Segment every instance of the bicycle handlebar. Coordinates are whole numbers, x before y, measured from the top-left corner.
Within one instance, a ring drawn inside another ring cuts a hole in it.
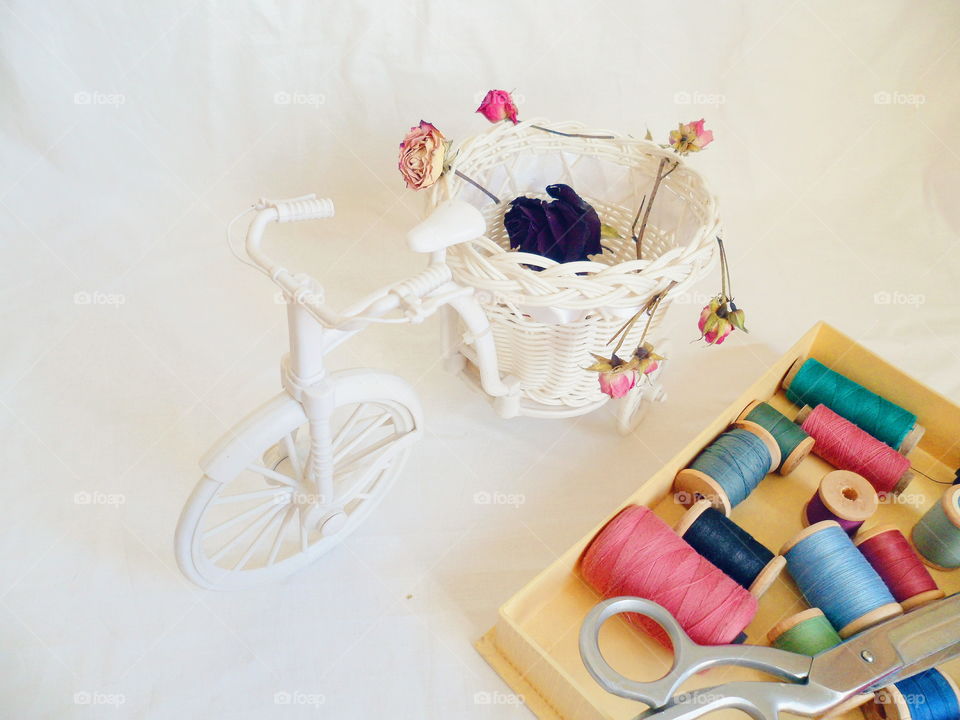
[[[257,202],[257,208],[264,208],[271,207],[277,210],[277,221],[281,223],[315,219],[321,219],[333,217],[335,213],[333,201],[328,198],[317,198],[315,194],[311,194],[285,200],[273,201],[262,199]]]

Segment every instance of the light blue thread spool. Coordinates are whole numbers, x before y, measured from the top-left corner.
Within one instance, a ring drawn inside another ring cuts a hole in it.
[[[934,506],[930,508],[913,529],[912,538],[914,544],[926,564],[940,570],[950,570],[960,567],[960,484],[950,488]]]
[[[701,451],[691,464],[677,475],[674,486],[678,499],[686,505],[691,505],[699,499],[708,499],[718,509],[728,515],[733,507],[744,501],[769,472],[780,464],[780,452],[776,440],[767,430],[752,422],[740,422],[738,426],[723,433],[713,442]]]
[[[883,581],[838,523],[828,520],[811,525],[785,546],[781,553],[786,557],[789,571],[808,603],[813,607],[819,607],[844,639],[865,628],[902,613],[902,608],[895,600]]]

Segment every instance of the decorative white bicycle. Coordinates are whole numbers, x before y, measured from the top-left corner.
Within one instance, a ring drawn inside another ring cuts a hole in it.
[[[340,313],[325,306],[322,287],[310,275],[291,273],[261,250],[262,235],[270,223],[327,218],[334,214],[332,201],[311,195],[284,201],[258,201],[246,238],[245,251],[251,263],[279,285],[287,302],[290,349],[280,362],[283,390],[231,429],[201,459],[202,476],[183,509],[176,532],[175,549],[180,570],[194,583],[209,589],[238,589],[276,580],[296,572],[339,543],[365,519],[385,495],[404,464],[411,444],[422,434],[421,408],[413,388],[398,376],[370,369],[326,372],[324,355],[353,335],[376,322],[420,322],[447,305],[460,316],[468,332],[468,341],[448,347],[448,367],[461,370],[464,354],[479,371],[479,382],[502,418],[519,415],[520,389],[517,380],[501,377],[487,315],[473,297],[473,289],[456,284],[446,263],[446,247],[480,237],[486,230],[484,218],[475,207],[459,200],[443,204],[407,235],[411,250],[429,255],[429,266],[417,275],[379,290]],[[639,421],[640,392],[624,405],[621,425]]]

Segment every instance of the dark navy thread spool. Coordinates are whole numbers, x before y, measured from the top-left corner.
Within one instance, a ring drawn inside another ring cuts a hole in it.
[[[786,564],[785,558],[772,552],[721,512],[714,508],[708,499],[697,501],[682,517],[675,531],[698,552],[757,598],[761,597],[778,578]]]

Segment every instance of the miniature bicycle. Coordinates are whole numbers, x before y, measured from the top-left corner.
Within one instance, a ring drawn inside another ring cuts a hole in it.
[[[194,583],[209,589],[239,589],[278,579],[294,573],[339,543],[371,513],[402,469],[412,443],[422,434],[421,408],[413,387],[397,376],[369,368],[326,372],[324,355],[373,323],[418,323],[449,306],[461,319],[468,333],[461,343],[448,343],[447,366],[459,371],[467,360],[477,369],[481,388],[490,397],[500,417],[519,415],[520,389],[516,379],[500,376],[489,322],[472,289],[455,283],[446,261],[446,248],[485,234],[485,219],[475,207],[462,201],[446,202],[407,235],[411,250],[430,255],[427,268],[412,277],[380,289],[340,313],[326,306],[322,287],[310,275],[291,273],[260,249],[264,230],[272,223],[328,218],[334,214],[332,201],[311,195],[282,201],[261,200],[247,210],[257,212],[246,233],[246,260],[280,286],[287,304],[290,348],[280,363],[283,390],[232,428],[199,461],[203,474],[182,511],[174,540],[179,569]],[[621,410],[621,424],[633,425],[639,418],[642,392],[636,392]]]

